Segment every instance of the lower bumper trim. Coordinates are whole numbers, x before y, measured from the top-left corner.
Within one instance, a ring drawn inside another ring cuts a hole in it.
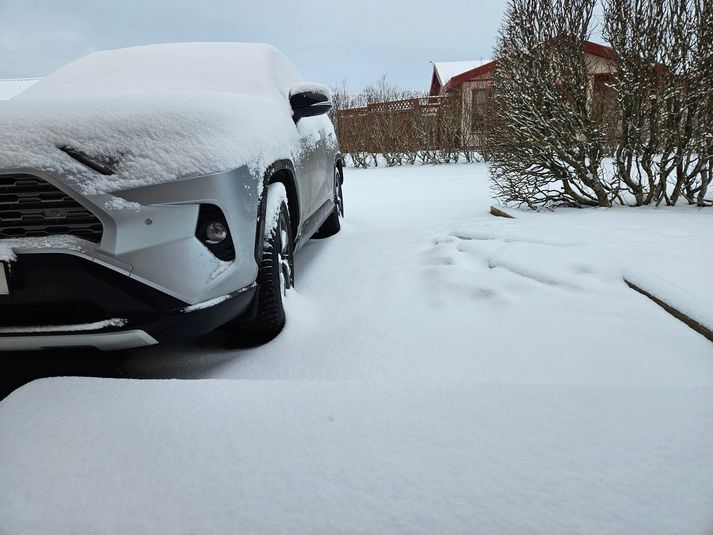
[[[129,330],[103,333],[65,334],[0,337],[0,351],[26,351],[48,349],[87,347],[91,347],[107,351],[129,349],[153,345],[159,342],[143,330]]]

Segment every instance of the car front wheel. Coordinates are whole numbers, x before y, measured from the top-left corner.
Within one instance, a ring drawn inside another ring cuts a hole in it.
[[[268,185],[266,223],[263,251],[257,278],[258,289],[257,300],[257,310],[254,318],[240,324],[234,345],[245,346],[261,345],[274,339],[282,330],[287,320],[282,300],[288,289],[294,285],[293,242],[289,214],[284,186],[280,183]]]

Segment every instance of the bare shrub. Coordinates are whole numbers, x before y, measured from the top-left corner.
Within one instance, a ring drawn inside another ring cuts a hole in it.
[[[612,129],[618,133],[614,156],[616,171],[623,184],[623,188],[632,195],[637,206],[650,203],[659,196],[665,187],[665,183],[657,169],[657,156],[660,151],[661,138],[660,134],[663,118],[661,75],[664,29],[661,22],[664,17],[664,0],[606,0],[604,7],[603,31],[615,54],[616,70],[612,73],[615,107],[617,112],[616,121]]]
[[[706,205],[705,196],[710,179],[712,134],[711,129],[711,100],[713,48],[712,11],[710,0],[606,0],[604,6],[604,33],[615,52],[614,92],[618,115],[616,126],[618,137],[615,154],[616,170],[624,188],[633,196],[636,206],[651,203],[674,205],[683,197],[691,204]]]
[[[499,36],[495,56],[497,63],[493,84],[492,114],[487,139],[487,152],[491,160],[491,174],[495,193],[506,202],[536,208],[557,205],[592,206],[609,206],[616,195],[616,185],[603,180],[602,166],[604,137],[592,115],[589,103],[590,84],[583,47],[590,34],[590,26],[595,0],[510,0]]]

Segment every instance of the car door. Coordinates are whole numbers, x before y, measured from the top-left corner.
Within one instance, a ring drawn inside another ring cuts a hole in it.
[[[303,221],[315,215],[324,204],[332,198],[333,182],[334,151],[329,148],[334,146],[334,135],[333,130],[328,123],[329,119],[319,116],[302,118],[296,125],[300,135],[302,148],[299,162],[296,170],[301,189],[304,194],[302,201]]]

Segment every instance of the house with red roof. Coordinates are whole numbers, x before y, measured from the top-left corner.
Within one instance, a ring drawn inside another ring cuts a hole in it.
[[[472,121],[477,122],[481,120],[482,113],[491,88],[493,74],[497,66],[497,62],[488,60],[477,60],[473,61],[443,62],[433,63],[433,70],[429,96],[444,96],[458,92],[461,94],[463,109],[468,109],[472,111],[470,115]],[[608,91],[605,84],[610,78],[615,68],[613,50],[606,46],[587,41],[584,45],[585,60],[589,70],[592,92]],[[464,118],[464,133],[472,129]]]
[[[478,60],[447,62],[433,62],[433,73],[429,92],[430,96],[442,96],[456,90],[465,91],[489,86],[492,79],[492,74],[497,65],[494,60]],[[614,53],[612,49],[606,46],[587,41],[584,45],[585,58],[593,78],[608,76],[613,72],[614,64]]]

